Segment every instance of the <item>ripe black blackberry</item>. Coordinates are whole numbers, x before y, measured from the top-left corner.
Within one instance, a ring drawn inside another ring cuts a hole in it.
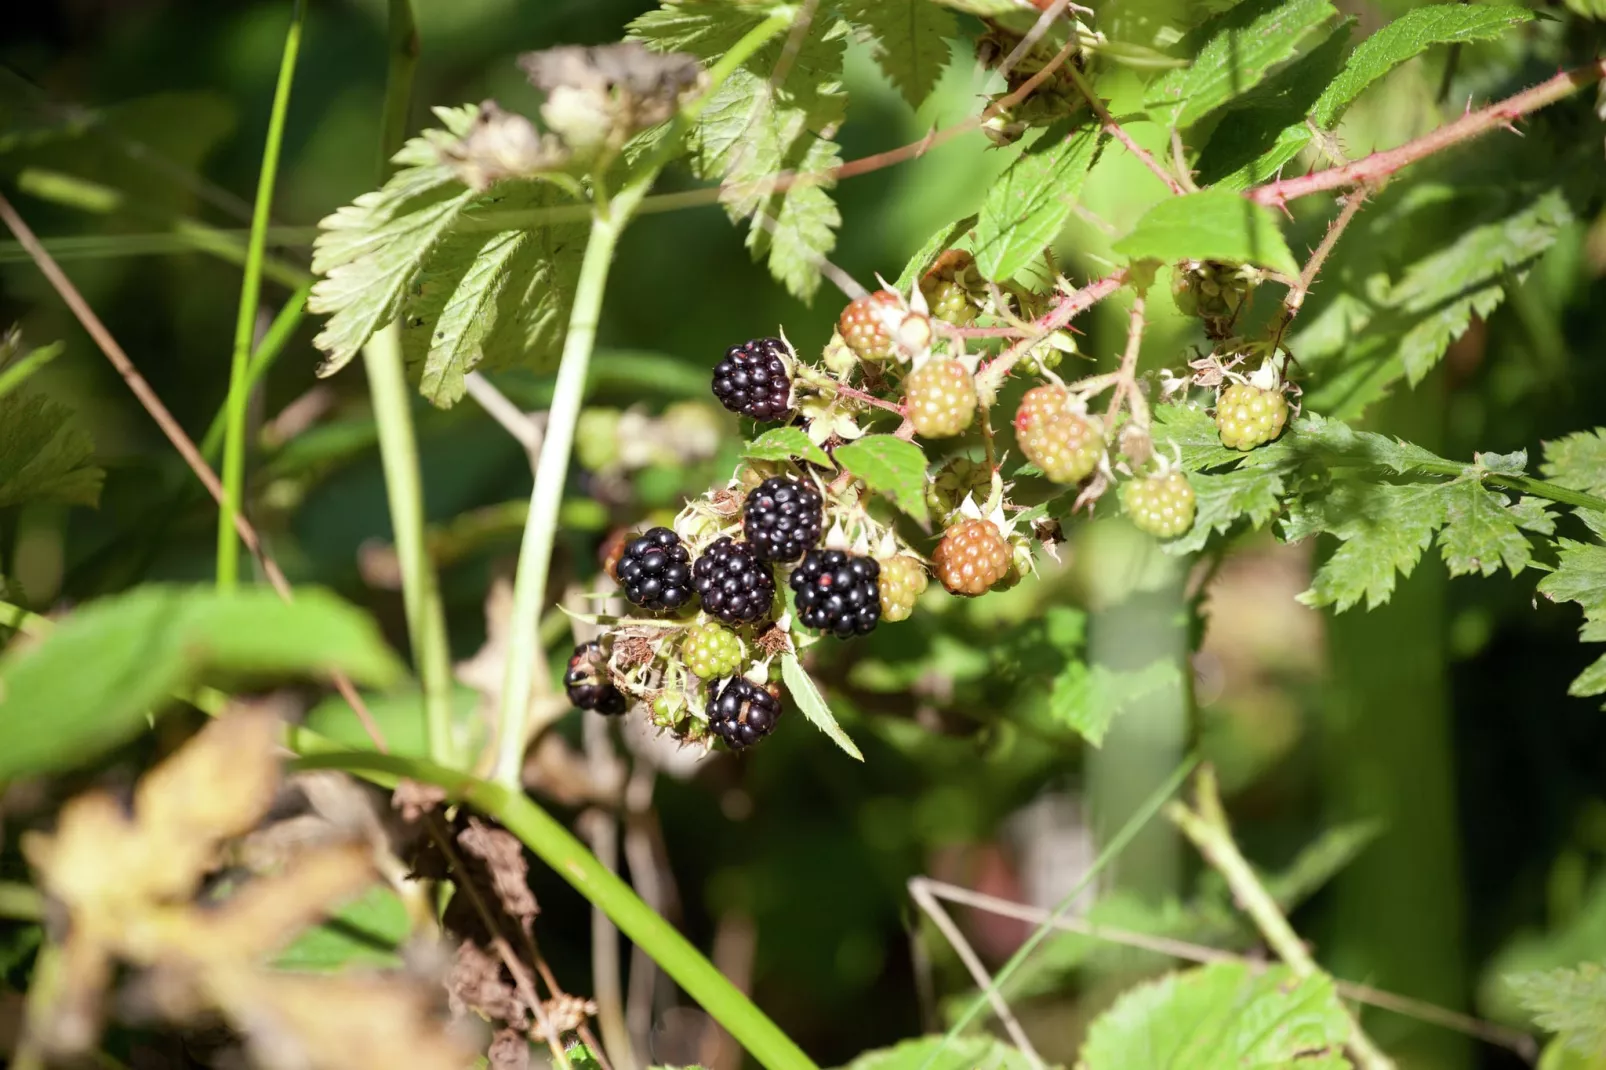
[[[731,347],[722,361],[713,368],[712,391],[727,409],[764,422],[778,421],[791,412],[791,384],[785,361],[787,347],[783,341],[773,338],[762,338]]]
[[[727,680],[714,691],[707,709],[710,730],[734,750],[744,749],[770,733],[781,715],[780,701],[764,687],[739,676]]]
[[[676,534],[666,527],[655,527],[628,543],[614,570],[628,600],[637,606],[657,612],[679,609],[690,601],[693,593],[689,552]]]
[[[730,625],[750,623],[764,617],[772,606],[776,589],[770,566],[759,558],[751,546],[726,536],[713,543],[697,560],[693,568],[693,583],[707,613]]]
[[[760,559],[776,562],[793,562],[819,542],[823,532],[823,497],[812,483],[785,477],[774,477],[765,480],[746,497],[744,507],[744,530],[748,544]]]
[[[564,682],[568,699],[574,706],[612,716],[624,713],[628,704],[625,695],[610,683],[605,664],[606,660],[599,642],[591,641],[576,646],[569,660]]]
[[[806,626],[844,638],[868,633],[876,627],[882,612],[879,589],[880,566],[874,559],[832,550],[810,550],[790,576],[790,584],[796,593],[796,604],[801,620]]]

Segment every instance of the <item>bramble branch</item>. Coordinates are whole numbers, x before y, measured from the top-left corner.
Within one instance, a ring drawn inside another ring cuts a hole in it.
[[[1307,948],[1259,880],[1233,840],[1220,799],[1213,768],[1202,765],[1196,777],[1196,801],[1194,810],[1177,801],[1168,805],[1165,812],[1214,868],[1224,876],[1239,908],[1250,917],[1271,948],[1297,978],[1315,977],[1320,971]],[[1395,1063],[1381,1052],[1364,1032],[1357,1018],[1346,1009],[1346,1015],[1350,1020],[1350,1036],[1346,1046],[1362,1070],[1393,1070]]]
[[[1041,343],[1045,336],[1063,327],[1077,315],[1113,294],[1124,285],[1127,279],[1127,269],[1122,269],[1066,295],[1046,314],[1032,323],[1033,333],[1002,352],[978,370],[978,378],[985,377],[996,386],[1009,375],[1014,366],[1030,349]]]
[[[1513,129],[1514,121],[1569,96],[1580,89],[1606,78],[1606,58],[1559,74],[1538,85],[1461,118],[1394,149],[1375,153],[1351,163],[1307,174],[1297,178],[1275,181],[1251,190],[1247,196],[1259,204],[1279,206],[1297,198],[1330,190],[1380,182],[1411,164],[1496,129]]]
[[[1087,101],[1102,125],[1104,131],[1117,139],[1125,148],[1166,185],[1173,195],[1182,195],[1185,191],[1181,183],[1161,166],[1151,153],[1136,142],[1130,135],[1114,118],[1073,63],[1066,68],[1067,74]]]
[[[1111,426],[1124,400],[1131,415],[1133,424],[1141,429],[1149,425],[1148,405],[1136,381],[1136,373],[1146,321],[1146,295],[1140,288],[1135,296],[1130,313],[1127,345],[1114,382],[1114,388],[1105,419],[1107,427]]]

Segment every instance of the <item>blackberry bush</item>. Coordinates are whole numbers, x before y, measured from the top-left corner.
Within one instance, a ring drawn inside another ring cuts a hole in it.
[[[656,612],[674,611],[686,607],[692,599],[693,587],[688,551],[674,531],[664,527],[655,527],[628,543],[614,570],[627,598],[634,605]]]
[[[874,559],[838,551],[810,550],[789,578],[801,621],[805,626],[843,638],[866,634],[875,629],[881,615],[879,580],[880,568]]]
[[[699,556],[693,568],[693,582],[702,602],[704,610],[729,625],[749,624],[769,614],[776,590],[771,566],[760,558],[750,545],[725,536],[720,538]]]
[[[793,562],[818,543],[823,533],[823,496],[810,482],[787,477],[771,477],[748,493],[743,509],[743,529],[748,544],[760,559],[775,562]]]

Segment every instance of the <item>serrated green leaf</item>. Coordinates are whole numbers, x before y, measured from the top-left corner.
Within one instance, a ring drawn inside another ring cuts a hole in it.
[[[930,0],[839,0],[838,7],[843,16],[871,41],[873,54],[880,69],[900,92],[911,107],[918,108],[932,92],[951,56],[947,39],[960,36],[957,21],[947,10]]]
[[[1561,1035],[1566,1043],[1583,1053],[1606,1053],[1606,964],[1586,962],[1574,968],[1512,975],[1504,979],[1518,999],[1534,1016],[1535,1025]]]
[[[95,450],[91,436],[74,422],[72,410],[34,391],[17,391],[0,398],[0,508],[27,503],[53,503],[97,506],[104,477],[103,470],[89,463]]]
[[[1285,526],[1291,540],[1320,529],[1338,537],[1343,544],[1320,566],[1309,589],[1298,597],[1302,603],[1313,606],[1333,605],[1341,612],[1365,599],[1368,610],[1382,604],[1390,598],[1398,575],[1409,575],[1445,519],[1444,499],[1437,486],[1345,483],[1319,501],[1297,507]]]
[[[1050,713],[1056,723],[1074,730],[1095,747],[1100,746],[1112,722],[1131,705],[1159,691],[1180,686],[1182,676],[1172,661],[1155,661],[1139,670],[1117,671],[1102,665],[1090,665],[1077,660],[1069,662],[1054,679],[1049,700]]]
[[[58,341],[31,350],[23,351],[20,334],[14,332],[0,340],[0,400],[20,389],[24,383],[42,368],[65,351],[65,344]]]
[[[1225,190],[1208,190],[1162,200],[1146,212],[1129,235],[1114,243],[1113,250],[1133,260],[1154,259],[1169,263],[1192,259],[1254,264],[1295,276],[1300,270],[1283,237],[1277,216],[1268,208]]]
[[[1197,182],[1202,186],[1217,186],[1238,191],[1271,178],[1279,169],[1312,139],[1305,117],[1342,65],[1354,20],[1349,17],[1332,29],[1324,41],[1281,69],[1232,104],[1217,123],[1197,162]]]
[[[1540,470],[1545,477],[1561,486],[1599,496],[1606,495],[1606,427],[1571,434],[1544,446],[1544,460]]]
[[[840,218],[825,180],[794,183],[784,190],[773,189],[772,175],[791,170],[820,175],[840,163],[837,147],[827,134],[841,124],[847,100],[841,90],[845,29],[807,33],[793,53],[786,33],[757,51],[712,94],[689,137],[694,171],[702,178],[721,180],[721,200],[733,220],[753,216],[747,244],[754,257],[766,257],[770,272],[801,300],[808,301],[819,286],[818,262],[832,250]],[[707,62],[719,58],[768,16],[768,12],[704,0],[668,0],[662,8],[644,14],[629,25],[629,36],[656,50],[688,52]],[[768,82],[785,52],[791,57],[782,84],[772,90]]]
[[[320,222],[320,234],[315,243],[312,270],[322,277],[310,293],[308,311],[331,316],[313,343],[326,355],[318,374],[328,376],[344,367],[378,329],[393,319],[401,308],[407,286],[423,268],[427,258],[475,196],[440,157],[436,145],[443,139],[465,136],[478,109],[467,104],[457,109],[436,109],[448,132],[431,131],[408,141],[392,160],[400,168],[380,190],[366,193]]]
[[[1527,538],[1521,531],[1505,496],[1472,480],[1462,480],[1447,485],[1444,493],[1445,525],[1437,538],[1441,552],[1452,576],[1475,574],[1486,576],[1494,574],[1503,565],[1514,575],[1532,563],[1532,549]]]
[[[842,729],[831,712],[828,705],[812,679],[793,653],[785,653],[781,658],[782,678],[794,703],[809,721],[826,735],[847,754],[862,762],[863,754]]]
[[[1017,1049],[997,1039],[986,1036],[958,1036],[949,1041],[940,1036],[928,1036],[905,1041],[892,1047],[864,1052],[840,1070],[1032,1070],[1033,1062]]]
[[[462,397],[467,373],[523,365],[536,372],[550,370],[560,352],[588,232],[584,223],[564,223],[493,232],[462,230],[480,210],[523,211],[573,203],[556,187],[543,181],[506,182],[461,210],[458,230],[441,241],[406,291],[399,311],[404,356],[420,382],[421,394],[438,407],[449,407]]]
[[[950,248],[970,248],[969,241],[964,240],[968,231],[978,223],[978,215],[969,215],[937,231],[922,246],[908,261],[894,284],[894,288],[900,292],[907,292],[932,264],[940,254]]]
[[[1097,130],[1066,119],[1051,126],[1009,166],[988,191],[977,221],[973,250],[979,271],[987,278],[999,283],[1010,279],[1053,242],[1078,201],[1083,184],[1098,155],[1102,137]]]
[[[742,451],[742,456],[757,460],[784,461],[797,458],[828,466],[832,463],[830,457],[798,427],[780,427],[768,430],[747,444]]]
[[[1341,1051],[1351,1028],[1329,978],[1320,974],[1299,980],[1283,965],[1257,972],[1245,963],[1220,963],[1175,974],[1130,989],[1091,1025],[1078,1064],[1078,1070],[1236,1070],[1246,1067],[1298,1067],[1302,1070],[1337,1070],[1350,1066]]]
[[[900,510],[923,525],[930,519],[924,493],[926,473],[926,459],[919,447],[893,435],[882,434],[868,436],[836,448],[834,453],[837,464],[865,482],[870,489],[888,495]]]
[[[1586,641],[1606,641],[1606,546],[1563,539],[1558,541],[1558,560],[1555,569],[1538,584],[1538,592],[1555,601],[1574,601],[1583,607],[1585,619],[1581,637]],[[1590,666],[1570,687],[1569,693],[1579,697],[1606,693],[1606,657]]]
[[[1448,3],[1412,9],[1362,41],[1353,52],[1343,70],[1327,88],[1312,109],[1310,118],[1322,127],[1331,127],[1364,89],[1398,65],[1437,44],[1463,43],[1496,39],[1512,27],[1534,19],[1532,12],[1518,6]]]
[[[224,594],[212,589],[153,585],[79,609],[34,649],[0,656],[0,780],[62,769],[95,756],[136,733],[148,715],[198,685],[227,678],[325,677],[338,670],[359,683],[390,684],[402,675],[401,666],[368,616],[330,594],[316,589],[298,590],[296,602],[286,603],[265,587]]]
[[[1181,466],[1187,471],[1196,472],[1240,463],[1245,458],[1243,452],[1223,446],[1220,441],[1219,430],[1214,420],[1202,406],[1191,404],[1160,404],[1152,408],[1153,436],[1157,451],[1171,455],[1174,447],[1179,454]]]
[[[1305,402],[1314,409],[1344,418],[1354,418],[1402,376],[1418,383],[1478,316],[1488,316],[1504,299],[1510,275],[1543,254],[1573,217],[1562,193],[1551,189],[1503,218],[1459,230],[1455,239],[1423,255],[1415,246],[1393,248],[1388,244],[1392,233],[1402,242],[1415,232],[1395,219],[1383,218],[1369,222],[1376,229],[1355,234],[1348,240],[1363,243],[1371,239],[1378,273],[1332,299],[1289,343],[1315,381],[1306,391]],[[1394,263],[1409,256],[1409,266],[1396,282],[1389,279]]]
[[[1185,44],[1198,44],[1191,67],[1170,72],[1152,84],[1144,100],[1150,115],[1163,125],[1184,128],[1257,85],[1275,65],[1295,55],[1302,40],[1337,13],[1328,0],[1247,0],[1193,33]]]

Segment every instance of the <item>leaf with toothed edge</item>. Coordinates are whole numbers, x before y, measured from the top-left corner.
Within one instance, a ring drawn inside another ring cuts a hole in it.
[[[863,481],[870,489],[889,495],[900,510],[921,524],[929,523],[929,511],[925,500],[926,458],[920,447],[888,433],[869,436],[835,448],[835,461]]]
[[[840,727],[814,682],[793,653],[784,653],[781,659],[783,680],[794,702],[805,717],[850,756],[862,762],[863,756],[859,749]]]
[[[831,458],[800,429],[795,427],[781,427],[768,430],[747,444],[742,455],[747,458],[756,460],[783,461],[799,458],[822,465],[831,466]]]

